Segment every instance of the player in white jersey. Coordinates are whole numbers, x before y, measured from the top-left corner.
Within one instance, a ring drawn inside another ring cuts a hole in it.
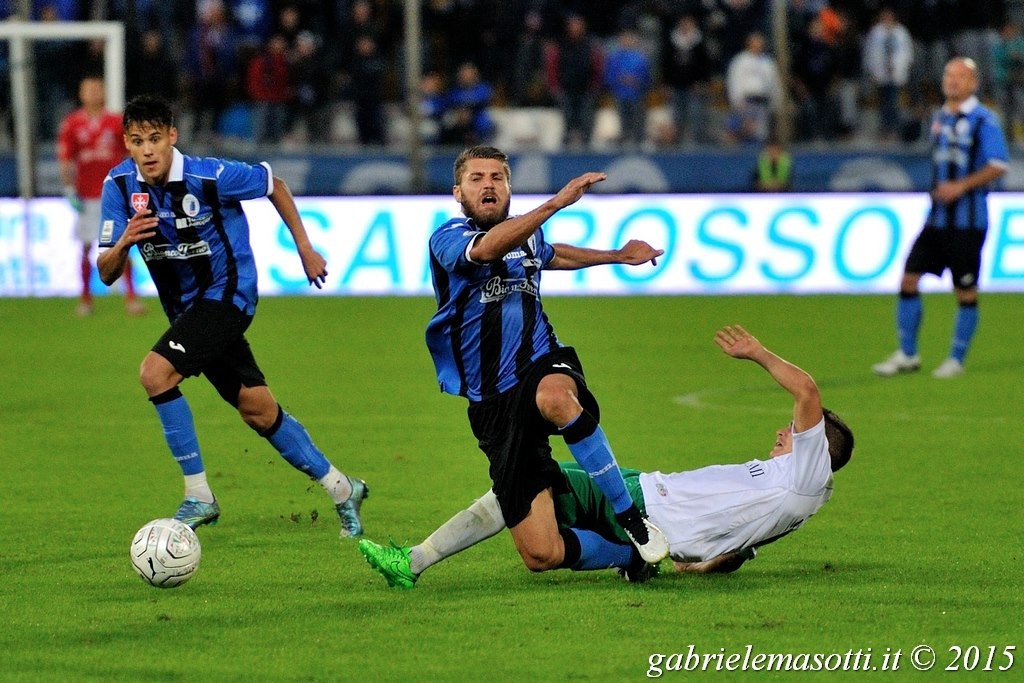
[[[832,492],[832,473],[843,467],[852,455],[854,440],[851,430],[832,412],[823,408],[817,385],[809,374],[772,352],[739,325],[719,329],[714,341],[729,356],[753,361],[763,368],[794,400],[792,422],[776,432],[776,439],[767,459],[740,464],[711,466],[692,471],[669,474],[623,470],[624,480],[634,501],[667,536],[676,570],[701,573],[734,571],[754,556],[756,548],[772,542],[797,529],[829,500]],[[412,588],[424,569],[501,531],[505,526],[493,492],[487,493],[413,547],[384,547],[366,539],[358,547],[372,567],[384,576],[390,586]],[[616,524],[609,503],[585,472],[570,463],[561,465],[565,486],[554,493],[558,524],[590,529],[628,545],[628,538]],[[633,564],[620,568],[629,580],[646,580],[652,571],[635,557]]]
[[[642,473],[639,477],[648,514],[668,536],[671,557],[679,562],[696,563],[722,557],[715,564],[724,564],[724,556],[733,553],[743,560],[753,556],[752,549],[777,539],[797,529],[830,499],[832,492],[832,473],[823,417],[811,429],[798,433],[778,432],[791,437],[792,451],[764,460],[755,460],[742,464],[711,466],[692,471],[666,474],[660,472]]]

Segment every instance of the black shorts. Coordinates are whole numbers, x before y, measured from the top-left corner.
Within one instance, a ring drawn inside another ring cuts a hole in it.
[[[204,374],[225,401],[236,407],[241,386],[251,387],[267,385],[264,376],[257,364],[244,334],[253,319],[232,305],[202,299],[176,319],[152,348],[154,352],[167,359],[182,376],[189,377]]]
[[[981,254],[986,235],[986,230],[968,229],[943,229],[926,226],[917,237],[905,262],[904,272],[922,274],[927,273],[941,276],[946,268],[950,270],[955,288],[965,289],[977,286],[981,263]]]
[[[553,374],[567,374],[576,381],[579,400],[583,408],[599,420],[600,410],[595,398],[587,388],[581,365],[576,353],[571,347],[562,347],[540,358],[529,367],[522,381],[515,387],[497,396],[478,402],[471,402],[468,409],[469,422],[480,448],[488,458],[492,486],[508,528],[514,527],[528,516],[533,501],[540,492],[557,484],[561,479],[559,467],[552,457],[549,437],[558,432],[557,427],[544,419],[536,406],[536,390],[543,377]]]

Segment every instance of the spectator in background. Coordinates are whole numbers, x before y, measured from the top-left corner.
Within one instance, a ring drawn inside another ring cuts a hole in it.
[[[911,103],[923,119],[927,119],[933,109],[941,104],[942,98],[938,85],[941,81],[945,64],[953,54],[952,40],[956,0],[916,0],[906,4],[905,24],[910,32],[914,45],[914,54],[909,82],[909,91]]]
[[[447,96],[448,108],[446,119],[455,119],[451,124],[452,130],[462,131],[464,137],[463,144],[469,145],[478,144],[489,141],[495,132],[495,125],[488,111],[493,99],[493,89],[491,85],[482,81],[478,68],[471,61],[461,64],[456,74],[455,82]]]
[[[639,47],[639,37],[635,29],[629,28],[620,32],[617,41],[617,47],[609,53],[605,66],[605,84],[614,99],[621,126],[621,142],[632,147],[637,147],[646,139],[646,97],[653,83],[650,63],[646,55]]]
[[[42,2],[35,0],[31,3],[33,7],[31,14],[32,19],[46,21],[76,21],[83,19],[79,0],[46,0]],[[15,6],[20,3],[16,0],[11,0]]]
[[[281,5],[278,12],[275,26],[272,32],[282,35],[285,39],[289,47],[293,47],[296,38],[303,29],[302,15],[299,8],[294,4],[289,4]]]
[[[753,173],[753,189],[758,192],[783,192],[791,190],[793,165],[791,156],[775,138],[769,138],[768,142],[758,155]]]
[[[190,106],[193,116],[193,133],[195,137],[210,139],[215,136],[220,116],[229,105],[238,100],[239,69],[237,59],[237,44],[234,32],[221,0],[200,0],[198,11],[198,22],[189,35],[186,53],[186,73],[189,86],[183,91],[190,95]]]
[[[159,30],[151,29],[143,32],[137,46],[132,43],[135,53],[126,62],[126,80],[128,98],[147,93],[175,100],[178,88],[178,66],[164,46],[163,35]]]
[[[715,0],[709,21],[715,28],[715,39],[718,44],[722,61],[727,64],[737,55],[747,48],[748,36],[753,33],[758,33],[763,36],[768,29],[769,0]]]
[[[343,67],[347,69],[357,57],[357,44],[363,36],[371,37],[379,53],[385,38],[383,24],[375,11],[374,6],[367,0],[354,0],[351,5],[349,17],[338,42],[338,58]]]
[[[75,58],[75,44],[65,40],[34,40],[32,46],[35,61],[36,81],[36,95],[38,108],[37,129],[40,140],[55,140],[62,114],[66,113],[72,100],[74,74],[69,74],[69,67],[79,62]],[[38,9],[39,22],[50,22],[61,21],[60,9],[55,3],[47,3]],[[6,99],[9,95],[8,91],[2,96]]]
[[[548,87],[563,113],[566,131],[565,142],[572,149],[578,149],[589,142],[593,128],[595,111],[603,80],[603,54],[597,42],[588,34],[586,22],[580,15],[573,14],[566,17],[564,32],[560,38],[549,45],[546,62]]]
[[[836,112],[832,91],[836,70],[836,54],[827,40],[822,19],[816,16],[808,24],[807,33],[799,38],[792,65],[792,81],[798,113],[798,134],[802,139],[819,141],[830,139],[836,126]]]
[[[1019,25],[1009,20],[1003,28],[1000,41],[994,48],[993,61],[995,70],[994,79],[998,102],[1002,112],[1002,121],[1006,138],[1016,143],[1024,140],[1024,36]]]
[[[294,95],[289,127],[293,130],[300,123],[304,131],[306,140],[315,144],[320,144],[330,139],[330,113],[329,109],[331,74],[325,58],[320,50],[321,44],[319,38],[309,30],[298,33],[291,55],[291,70]]]
[[[262,48],[270,37],[274,26],[274,18],[270,0],[228,0],[229,13],[234,23],[237,33],[238,46],[245,61]]]
[[[91,254],[93,244],[100,236],[102,186],[108,171],[125,158],[121,117],[105,108],[105,81],[99,74],[90,74],[81,79],[79,90],[80,108],[67,115],[61,123],[56,147],[60,176],[65,195],[75,212],[74,234],[81,243],[80,271],[81,275],[81,292],[75,314],[81,317],[91,315],[93,311],[91,284],[93,269]],[[125,302],[127,312],[131,315],[145,314],[145,307],[137,300],[133,284],[130,261],[126,261],[123,278],[126,293]]]
[[[537,11],[529,11],[525,17],[524,26],[517,43],[510,86],[511,104],[518,106],[536,107],[541,106],[550,106],[552,102],[545,78],[545,54],[547,42],[543,34],[542,14]]]
[[[75,82],[79,83],[84,76],[88,74],[103,73],[105,64],[105,55],[106,41],[102,38],[92,38],[81,44],[83,48],[77,57],[74,64],[67,69],[75,75]]]
[[[713,68],[708,51],[706,39],[694,15],[685,13],[674,24],[668,34],[663,52],[662,72],[665,83],[671,89],[676,142],[680,144],[687,142],[706,140],[708,102],[710,95],[710,82],[713,76]]]
[[[290,105],[292,100],[291,69],[288,58],[286,40],[282,34],[274,34],[268,40],[263,50],[257,51],[249,60],[246,75],[246,92],[252,103],[253,117],[253,138],[259,143],[276,143],[280,141],[287,129]]]
[[[837,111],[837,132],[843,138],[853,135],[860,124],[860,97],[862,77],[862,53],[861,38],[852,19],[843,12],[835,11],[837,29],[834,41],[835,71],[835,91]]]
[[[913,46],[909,31],[899,22],[894,10],[885,6],[879,13],[877,21],[868,33],[864,47],[864,65],[865,71],[875,89],[878,101],[879,129],[880,136],[883,140],[894,142],[898,140],[901,132],[903,117],[900,106],[900,97],[908,80],[910,67],[913,59]]]
[[[355,106],[355,115],[360,145],[383,145],[386,140],[384,101],[384,82],[386,74],[386,64],[379,54],[376,40],[370,35],[364,34],[357,39],[352,62],[350,66],[351,82],[350,95]]]
[[[160,34],[162,44],[175,53],[180,51],[186,27],[192,26],[195,22],[197,4],[196,0],[107,0],[107,19],[124,22],[127,39],[130,47],[134,37],[150,30],[157,30]],[[95,6],[105,4],[100,2],[90,3]]]
[[[423,140],[428,143],[438,143],[442,139],[443,121],[447,107],[447,100],[444,85],[444,80],[440,73],[433,71],[428,71],[422,77],[420,83],[420,105],[422,132]]]
[[[978,97],[990,98],[994,95],[992,81],[995,68],[992,62],[992,47],[999,41],[999,32],[1008,19],[1006,0],[955,0],[953,22],[954,29],[953,38],[954,54],[974,59],[978,66]]]
[[[290,5],[295,8],[300,18],[298,29],[290,37],[290,45],[294,45],[294,40],[302,30],[308,30],[319,36],[326,36],[329,25],[329,16],[332,12],[330,8],[331,0],[271,0],[274,6]]]
[[[730,107],[730,113],[726,123],[726,140],[732,142],[762,142],[768,138],[773,112],[777,110],[782,88],[774,59],[767,54],[764,36],[755,31],[748,36],[745,50],[736,55],[729,63],[726,80],[726,89]]]

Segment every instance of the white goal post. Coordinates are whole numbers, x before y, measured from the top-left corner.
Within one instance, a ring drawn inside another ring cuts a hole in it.
[[[35,113],[30,106],[30,89],[35,85],[29,82],[29,46],[35,40],[87,40],[99,38],[104,40],[104,72],[107,108],[118,112],[124,107],[125,85],[125,29],[123,23],[110,21],[64,22],[32,22],[10,20],[0,22],[0,39],[10,42],[10,75],[19,193],[22,198],[29,199],[35,195],[34,146],[32,122]]]

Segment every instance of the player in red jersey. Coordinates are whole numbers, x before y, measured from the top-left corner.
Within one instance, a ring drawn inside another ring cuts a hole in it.
[[[104,80],[100,75],[87,75],[80,81],[79,96],[82,106],[65,117],[61,124],[57,141],[57,154],[64,193],[77,213],[74,234],[82,243],[81,266],[82,290],[76,312],[80,317],[92,313],[92,298],[90,284],[92,269],[91,251],[93,243],[98,239],[100,224],[100,203],[103,181],[110,169],[123,160],[125,152],[121,119],[120,115],[106,110]],[[137,300],[129,266],[124,273],[127,312],[132,315],[145,314],[145,307]]]

